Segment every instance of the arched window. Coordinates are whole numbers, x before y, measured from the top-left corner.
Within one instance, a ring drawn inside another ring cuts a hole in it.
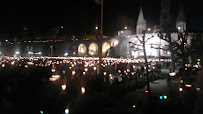
[[[95,43],[91,43],[89,46],[89,55],[93,56],[98,55],[98,45]]]
[[[109,43],[108,42],[104,42],[102,46],[102,56],[106,55],[107,50],[111,47]]]
[[[81,56],[85,56],[87,53],[87,49],[85,45],[84,44],[80,44],[78,47],[78,55]]]

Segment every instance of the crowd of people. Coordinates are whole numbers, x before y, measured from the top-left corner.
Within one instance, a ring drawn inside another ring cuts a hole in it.
[[[72,59],[57,58],[1,58],[0,65],[1,83],[0,90],[2,94],[0,96],[0,100],[2,107],[8,108],[6,104],[9,103],[22,103],[24,107],[28,102],[32,102],[36,106],[45,101],[43,96],[51,97],[52,99],[53,95],[58,96],[64,95],[66,100],[64,101],[72,102],[76,99],[77,95],[81,95],[81,87],[85,88],[86,92],[97,91],[102,92],[112,90],[112,87],[116,87],[113,85],[125,85],[129,83],[132,87],[132,81],[146,81],[145,68],[143,63],[137,63],[133,61],[129,60],[113,59],[103,59],[102,68],[102,74],[98,75],[98,59],[87,58],[87,59],[76,58]],[[150,74],[151,77],[158,77],[156,76],[161,70],[157,70],[157,66],[153,65]],[[59,76],[59,78],[55,80],[49,80],[55,76]],[[61,85],[66,85],[65,91],[61,87]],[[51,92],[53,94],[47,94]],[[31,96],[34,99],[30,99]]]

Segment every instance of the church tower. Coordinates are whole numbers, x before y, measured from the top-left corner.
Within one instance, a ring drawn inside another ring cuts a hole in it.
[[[167,32],[167,30],[171,30],[172,28],[172,21],[171,6],[171,0],[161,0],[161,8],[160,23],[160,27],[162,32]]]
[[[142,7],[140,7],[140,10],[138,19],[136,29],[136,34],[142,34],[143,31],[146,30],[146,20],[144,18]]]
[[[176,21],[176,27],[178,30],[178,32],[184,32],[186,29],[186,20],[184,14],[183,4],[181,2],[181,4],[178,15]]]

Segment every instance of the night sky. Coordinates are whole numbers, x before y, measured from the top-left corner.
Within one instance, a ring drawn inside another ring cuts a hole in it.
[[[52,26],[57,25],[64,25],[64,31],[68,32],[71,34],[76,34],[89,33],[94,30],[94,26],[100,23],[100,5],[96,4],[94,0],[57,0],[53,1],[31,0],[27,0],[22,2],[16,1],[11,1],[8,0],[0,2],[0,13],[1,17],[0,26],[0,34],[5,33],[13,33],[19,31],[22,25],[26,26],[33,32],[47,32]],[[144,11],[144,15],[147,21],[148,26],[152,26],[158,24],[159,20],[160,10],[160,0],[104,0],[104,33],[108,35],[116,31],[125,24],[135,28],[140,6],[141,3]],[[200,6],[203,5],[197,0],[188,1],[190,0],[184,0],[185,11],[187,18],[190,22],[193,29],[203,30],[203,8]]]

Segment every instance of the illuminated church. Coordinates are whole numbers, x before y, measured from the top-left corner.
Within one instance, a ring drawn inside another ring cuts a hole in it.
[[[153,30],[151,28],[147,28],[147,22],[144,17],[144,13],[142,7],[140,7],[139,15],[138,17],[136,29],[136,33],[133,34],[133,32],[131,28],[127,26],[125,26],[122,30],[118,31],[118,40],[119,42],[114,51],[113,55],[116,55],[120,57],[127,58],[143,58],[142,45],[141,45],[139,40],[137,39],[142,39],[143,35],[143,31],[146,31],[145,39],[151,38],[146,42],[146,53],[148,57],[148,58],[159,59],[163,59],[170,58],[170,53],[168,50],[168,42],[167,42],[163,40],[158,37],[159,32],[165,33],[168,31],[170,31],[172,39],[177,40],[178,38],[177,32],[178,33],[179,32],[183,33],[186,29],[186,20],[184,14],[183,5],[181,4],[176,18],[174,22],[174,20],[170,10],[171,6],[170,5],[171,0],[161,0],[161,5],[160,26],[160,27]],[[188,42],[190,43],[192,38],[188,38]],[[129,42],[132,42],[131,45]],[[133,42],[134,45],[132,45]]]

